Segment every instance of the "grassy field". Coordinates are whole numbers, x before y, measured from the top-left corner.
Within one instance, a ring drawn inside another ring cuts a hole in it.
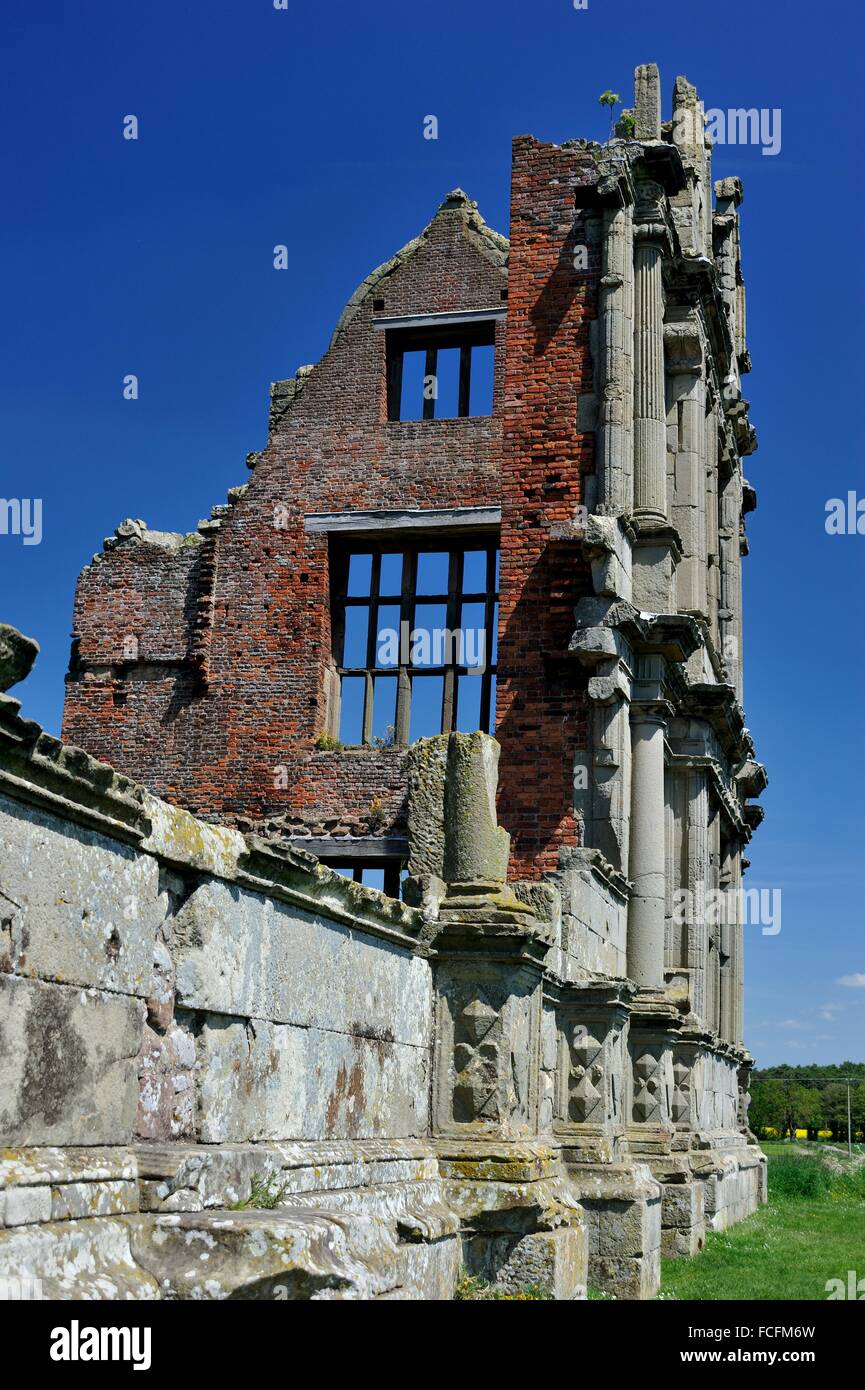
[[[662,1266],[661,1298],[681,1300],[826,1300],[828,1279],[847,1280],[848,1270],[857,1271],[858,1278],[865,1278],[865,1161],[860,1151],[849,1164],[844,1151],[824,1145],[766,1143],[762,1145],[769,1159],[769,1202],[752,1217],[723,1233],[708,1235],[704,1252],[694,1260],[665,1260]]]

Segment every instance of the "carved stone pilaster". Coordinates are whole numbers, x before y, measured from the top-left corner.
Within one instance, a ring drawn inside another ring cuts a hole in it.
[[[752,1143],[757,1143],[756,1138],[751,1130],[749,1125],[748,1114],[751,1101],[750,1088],[750,1078],[754,1063],[753,1058],[749,1057],[742,1064],[737,1071],[738,1093],[737,1120],[739,1131]]]
[[[633,1154],[656,1155],[670,1153],[675,1133],[673,1118],[674,1085],[673,1050],[681,1028],[681,1017],[658,993],[647,991],[637,995],[630,1021],[629,1044],[631,1080],[629,1104],[628,1145]]]
[[[691,1015],[684,1020],[684,1027],[673,1043],[672,1054],[673,1087],[671,1117],[676,1133],[673,1147],[677,1149],[689,1149],[697,1142],[696,1137],[700,1122],[703,1085],[703,1072],[702,1061],[705,1048],[711,1041],[711,1035],[701,1029],[695,1017]]]
[[[561,991],[555,1005],[558,1034],[558,1057],[554,1131],[566,1148],[568,1161],[574,1163],[610,1163],[618,1156],[627,1119],[622,1080],[624,1075],[628,1012],[632,990],[627,986],[600,985],[592,983]]]

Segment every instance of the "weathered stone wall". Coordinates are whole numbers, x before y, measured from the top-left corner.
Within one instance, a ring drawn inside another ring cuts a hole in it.
[[[258,860],[260,874],[292,872],[300,883],[319,873],[322,907],[272,880],[266,893],[237,883],[251,850],[240,835],[201,827],[184,814],[145,797],[141,817],[152,826],[135,847],[46,810],[0,797],[3,925],[0,1037],[4,1065],[0,1085],[0,1128],[8,1145],[126,1144],[134,1138],[184,1138],[203,1142],[404,1137],[426,1133],[431,1013],[430,964],[413,952],[418,915],[300,858]]]

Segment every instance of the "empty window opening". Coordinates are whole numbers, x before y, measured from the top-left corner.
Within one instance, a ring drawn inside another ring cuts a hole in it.
[[[396,329],[387,331],[386,346],[388,381],[388,418],[393,421],[411,421],[491,415],[493,408],[494,356],[495,321],[433,329]]]
[[[495,712],[498,606],[498,552],[496,540],[481,534],[456,545],[446,537],[401,545],[389,540],[334,546],[332,554],[334,655],[340,678],[339,738],[344,745],[401,746],[420,738],[451,732],[494,731]]]

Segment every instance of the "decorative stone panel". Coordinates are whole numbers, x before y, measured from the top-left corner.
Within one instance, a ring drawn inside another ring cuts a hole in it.
[[[444,1134],[485,1132],[520,1137],[535,1133],[537,1126],[540,1031],[540,985],[535,972],[512,971],[489,962],[448,962],[442,962],[438,969],[437,1050],[435,1118],[438,1132]]]

